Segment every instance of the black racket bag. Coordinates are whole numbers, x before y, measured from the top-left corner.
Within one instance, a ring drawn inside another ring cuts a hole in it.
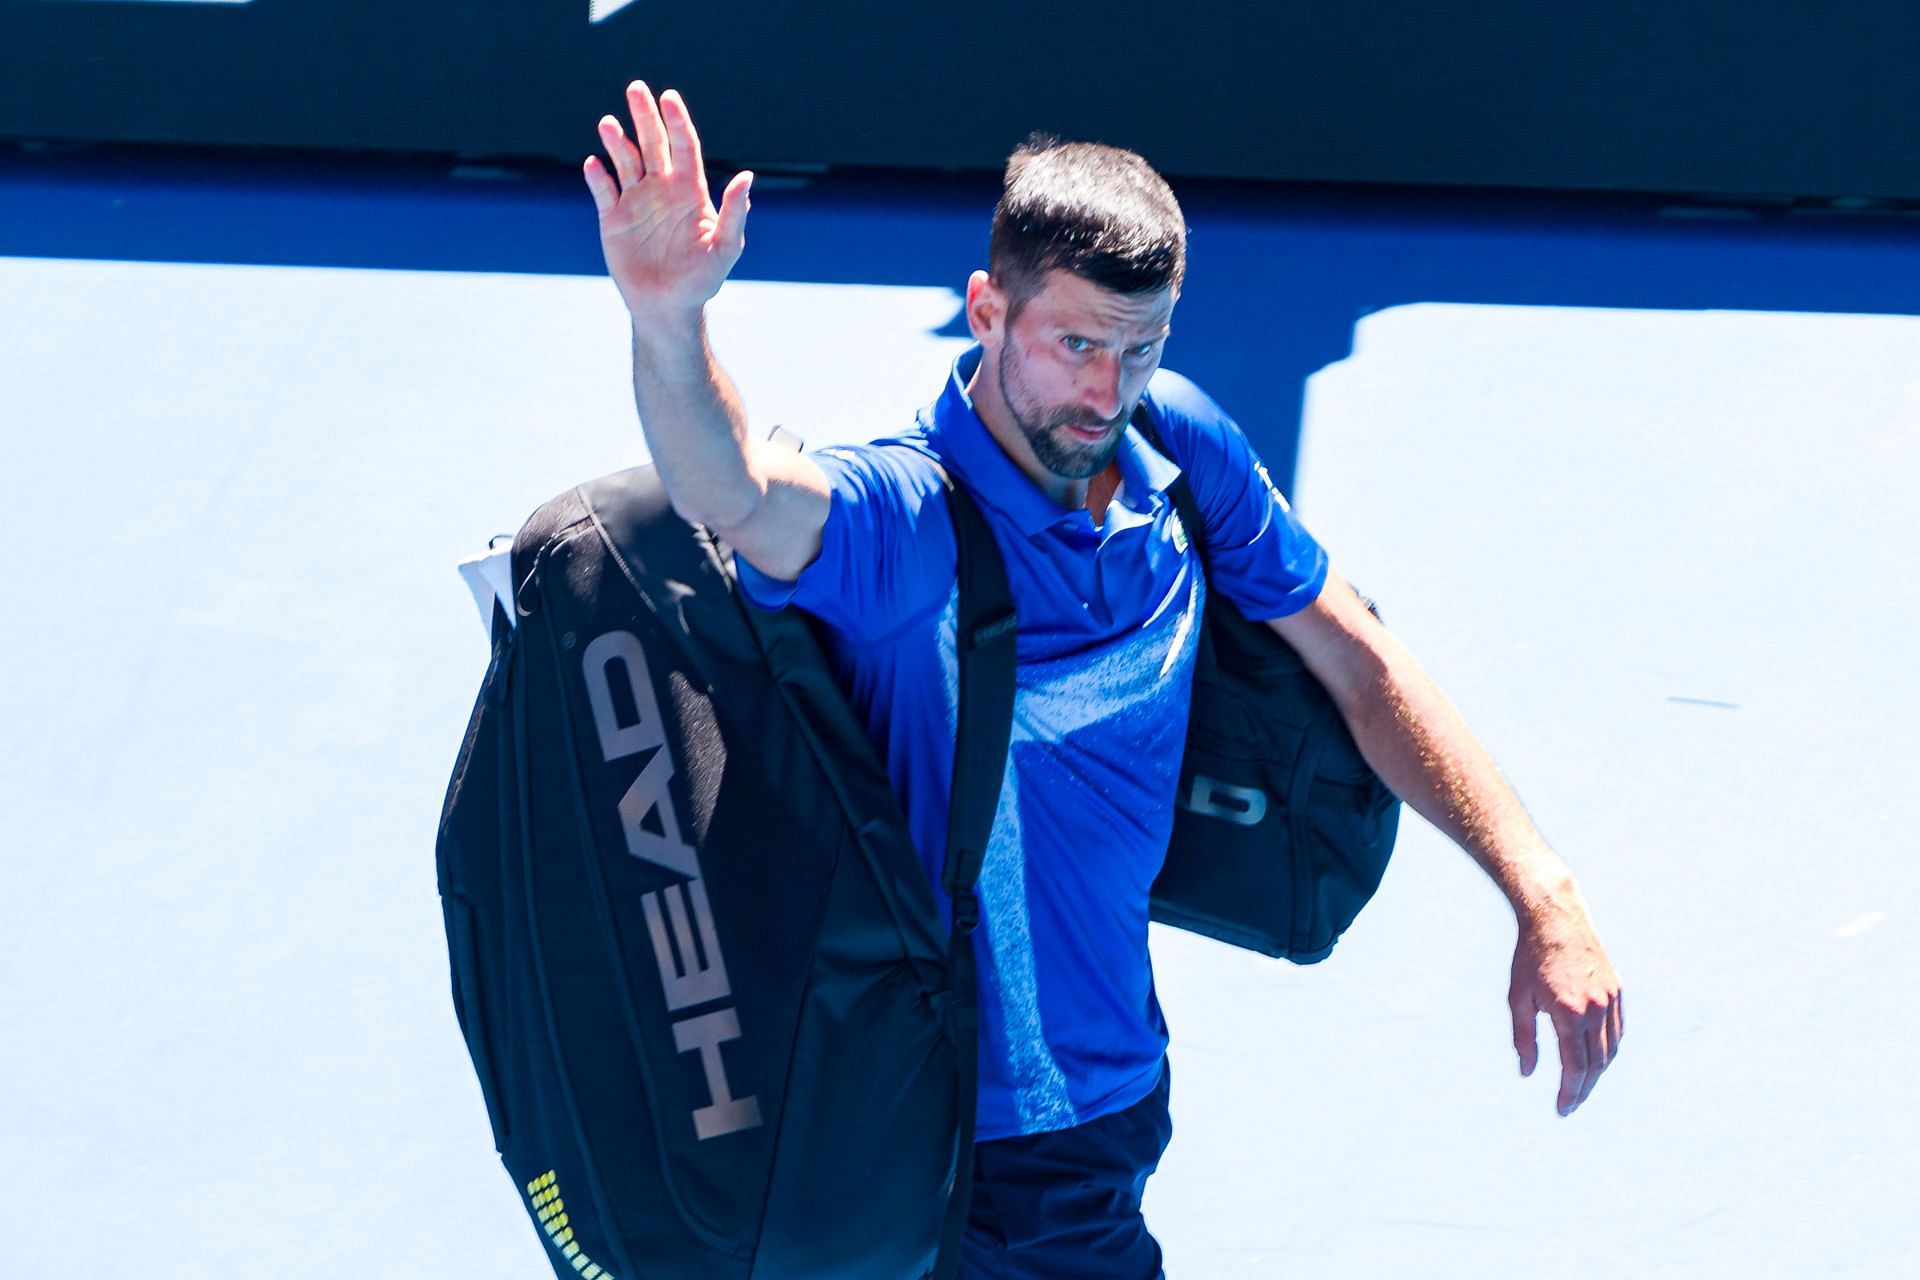
[[[650,467],[585,484],[540,508],[516,537],[512,557],[516,617],[494,616],[492,659],[455,768],[440,824],[437,857],[458,1019],[482,1087],[497,1149],[545,1243],[556,1274],[636,1280],[915,1280],[934,1266],[963,1139],[961,1099],[973,1082],[950,1022],[948,939],[886,775],[797,612],[759,612],[738,598],[725,549],[678,518]]]

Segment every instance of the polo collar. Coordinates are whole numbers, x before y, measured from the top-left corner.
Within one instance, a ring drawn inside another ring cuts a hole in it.
[[[974,343],[955,359],[948,382],[940,398],[930,407],[929,438],[936,451],[960,473],[976,498],[1003,513],[1024,536],[1033,536],[1057,524],[1086,514],[1060,507],[1017,467],[979,417],[965,389],[984,355],[981,347]],[[1121,501],[1136,510],[1147,511],[1165,500],[1165,490],[1180,474],[1180,468],[1149,445],[1132,424],[1127,425],[1116,453],[1122,484]]]

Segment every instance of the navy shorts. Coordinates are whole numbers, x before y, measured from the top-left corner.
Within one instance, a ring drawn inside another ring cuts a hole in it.
[[[959,1276],[970,1280],[1164,1280],[1161,1253],[1141,1214],[1142,1194],[1171,1137],[1170,1072],[1163,1061],[1160,1080],[1153,1091],[1134,1106],[1066,1130],[976,1143],[974,1150],[975,1185]]]

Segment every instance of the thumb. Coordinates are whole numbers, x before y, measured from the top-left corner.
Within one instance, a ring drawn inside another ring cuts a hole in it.
[[[1520,1074],[1524,1077],[1531,1076],[1537,1064],[1538,1054],[1536,1035],[1537,1008],[1527,991],[1516,990],[1510,994],[1509,1000],[1513,1026],[1513,1041],[1519,1060]]]
[[[753,174],[750,170],[743,170],[731,179],[724,190],[716,221],[715,238],[723,244],[735,246],[743,244],[745,222],[750,203],[749,197]]]

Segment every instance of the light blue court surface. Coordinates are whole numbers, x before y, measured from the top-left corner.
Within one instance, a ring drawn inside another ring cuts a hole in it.
[[[1630,992],[1624,1055],[1575,1118],[1553,1114],[1554,1070],[1517,1079],[1504,1000],[1512,928],[1504,906],[1466,859],[1412,818],[1382,894],[1325,965],[1302,970],[1159,929],[1154,954],[1174,1041],[1176,1138],[1147,1201],[1173,1277],[1908,1277],[1920,1236],[1910,1217],[1920,1136],[1908,994],[1920,957],[1913,823],[1920,518],[1920,243],[1913,224],[1636,205],[1182,190],[1194,228],[1192,277],[1166,361],[1211,388],[1293,483],[1302,516],[1464,709],[1580,877]],[[431,851],[439,802],[485,657],[479,618],[452,566],[571,482],[645,459],[627,391],[624,313],[598,268],[586,192],[546,180],[446,182],[404,171],[14,158],[0,164],[0,482],[10,587],[0,700],[0,1168],[0,1276],[539,1277],[542,1248],[498,1162],[451,1010]],[[746,261],[713,310],[714,341],[762,427],[783,421],[816,445],[891,431],[934,393],[962,340],[956,290],[983,251],[991,186],[875,180],[757,191]]]

